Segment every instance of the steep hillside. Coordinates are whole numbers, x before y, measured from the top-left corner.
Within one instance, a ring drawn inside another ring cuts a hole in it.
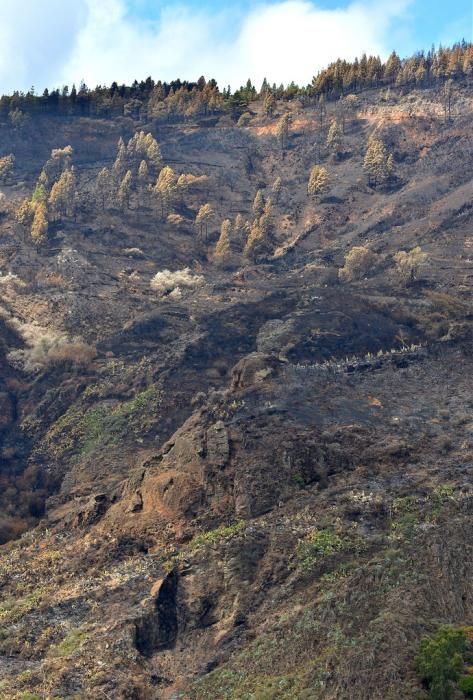
[[[350,101],[278,100],[268,114],[263,98],[250,101],[244,120],[210,115],[163,121],[142,113],[116,117],[38,114],[23,124],[0,124],[0,156],[13,153],[16,163],[1,185],[0,258],[1,315],[0,320],[0,698],[142,698],[212,700],[428,698],[428,683],[415,661],[421,640],[446,624],[465,629],[473,624],[472,571],[473,367],[473,169],[471,80],[456,80],[447,114],[444,86],[367,88]],[[65,172],[75,182],[72,199],[54,200],[53,189]],[[326,170],[327,183],[308,195],[308,178],[314,165]],[[144,135],[159,146],[160,156],[140,157]],[[365,155],[371,143],[378,149],[378,170],[369,170]],[[38,211],[44,206],[48,225],[37,236]],[[100,172],[106,167],[109,190],[100,189]],[[173,169],[168,191],[163,184],[165,167]]]

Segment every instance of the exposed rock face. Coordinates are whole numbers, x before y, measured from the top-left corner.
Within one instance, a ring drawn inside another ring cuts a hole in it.
[[[206,430],[206,456],[209,463],[218,467],[224,467],[228,461],[230,452],[230,448],[228,434],[225,426],[222,421],[219,421]]]
[[[254,353],[242,359],[232,370],[232,390],[244,389],[274,377],[277,369],[280,363],[275,357],[261,353]]]
[[[164,578],[157,581],[153,586],[151,593],[152,603],[147,606],[151,609],[141,616],[136,625],[136,632],[135,641],[138,651],[145,656],[150,656],[159,651],[170,648],[174,645],[178,631],[177,607],[176,598],[178,579],[176,573],[172,572]]]

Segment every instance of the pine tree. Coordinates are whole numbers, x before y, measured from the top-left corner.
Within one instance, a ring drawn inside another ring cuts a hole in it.
[[[43,202],[38,202],[35,206],[34,214],[31,231],[31,235],[34,242],[38,244],[42,242],[46,238],[48,231],[48,222],[46,204]]]
[[[322,128],[324,125],[327,112],[325,95],[321,94],[319,97],[317,105],[319,115],[319,119],[320,125]]]
[[[130,202],[132,187],[132,173],[129,169],[125,175],[119,187],[117,195],[117,199],[119,207],[123,212],[130,208]]]
[[[154,192],[157,196],[161,206],[161,214],[163,219],[165,218],[165,214],[168,213],[172,205],[177,189],[177,177],[173,169],[166,165],[160,172],[156,183],[153,189]]]
[[[217,242],[213,256],[216,263],[223,266],[228,263],[231,257],[231,240],[230,236],[231,232],[231,221],[227,219],[222,222],[220,236]]]
[[[344,99],[345,108],[352,116],[355,115],[359,105],[359,99],[356,95],[352,94],[348,94]]]
[[[45,169],[43,168],[37,181],[37,185],[43,186],[45,191],[49,188],[50,180],[47,173]]]
[[[199,234],[201,238],[205,227],[205,236],[207,239],[208,233],[208,225],[211,220],[214,216],[214,211],[210,204],[206,203],[200,207],[199,211],[196,217],[195,223],[199,228]]]
[[[127,158],[127,152],[125,144],[122,138],[120,138],[118,144],[117,155],[114,163],[112,169],[113,174],[116,180],[121,180],[126,170]]]
[[[258,190],[255,196],[252,207],[254,215],[258,218],[263,213],[264,207],[264,200],[262,190]]]
[[[273,198],[276,205],[279,201],[282,188],[282,182],[280,177],[277,177],[275,181],[273,183],[271,189],[273,196]]]
[[[99,172],[97,178],[95,188],[95,195],[101,206],[102,210],[105,210],[110,199],[112,194],[112,179],[110,171],[105,167]]]
[[[17,222],[21,225],[25,227],[31,227],[35,211],[34,205],[27,199],[23,199],[21,203],[16,212],[15,218]]]
[[[36,185],[32,195],[32,203],[46,202],[48,198],[47,188],[41,183],[38,182]]]
[[[394,50],[389,57],[386,63],[384,70],[384,77],[390,79],[394,83],[400,70],[402,66],[401,60]]]
[[[161,151],[158,143],[151,134],[147,134],[145,138],[146,152],[150,167],[153,173],[157,173],[161,169],[162,165],[162,160]]]
[[[266,116],[272,117],[276,104],[276,100],[274,96],[271,91],[266,91],[263,101],[263,111]]]
[[[445,83],[443,87],[442,94],[443,105],[444,111],[444,119],[445,123],[451,120],[451,112],[453,93],[453,80],[449,78]]]
[[[233,231],[232,242],[235,249],[241,249],[246,236],[245,226],[245,222],[242,215],[238,213],[235,218],[233,224]]]
[[[272,201],[269,197],[265,203],[264,207],[263,212],[260,218],[260,225],[264,230],[266,234],[269,234],[271,229],[272,223]]]
[[[289,127],[291,119],[290,114],[286,113],[281,118],[278,123],[276,132],[282,151],[287,147],[289,136]]]
[[[244,250],[244,255],[255,262],[257,257],[266,250],[267,245],[266,231],[260,224],[260,220],[256,219],[252,224],[248,236]]]
[[[134,134],[133,138],[130,138],[126,146],[126,161],[128,165],[134,165],[139,157],[139,147],[143,132],[139,132]]]
[[[329,181],[327,172],[325,168],[317,165],[312,168],[310,174],[307,189],[308,195],[314,196],[318,196],[322,194],[327,190]]]
[[[58,181],[54,183],[48,201],[54,217],[65,216],[73,216],[75,209],[76,179],[73,168],[64,170]]]
[[[368,141],[368,145],[363,164],[363,168],[369,179],[369,183],[375,186],[386,183],[394,174],[394,158],[387,150],[383,142],[372,135]]]
[[[143,191],[146,189],[149,179],[149,169],[146,161],[142,160],[139,167],[138,172],[138,179],[140,190]]]
[[[338,158],[342,150],[343,142],[343,132],[341,127],[338,121],[334,120],[331,124],[328,132],[326,144],[331,151],[334,156]]]

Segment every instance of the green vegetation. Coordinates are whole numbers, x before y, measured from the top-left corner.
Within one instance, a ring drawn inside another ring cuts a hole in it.
[[[391,508],[390,529],[390,534],[393,539],[409,539],[414,536],[417,528],[421,523],[426,522],[436,523],[449,512],[450,508],[456,505],[457,498],[452,487],[446,484],[439,484],[426,496],[422,497],[408,496],[398,497],[393,500]]]
[[[151,387],[137,394],[134,398],[122,403],[114,404],[103,403],[86,410],[77,406],[73,406],[53,425],[48,434],[48,440],[52,453],[57,456],[67,451],[71,451],[83,456],[90,454],[98,445],[116,445],[125,434],[131,434],[140,437],[155,421],[160,401],[160,395],[156,387]]]
[[[394,539],[405,538],[410,538],[414,533],[419,521],[417,513],[418,507],[415,497],[411,496],[395,498],[392,505],[391,530],[391,534]]]
[[[458,682],[458,686],[460,690],[464,693],[467,698],[473,698],[473,674],[471,675],[462,676]]]
[[[345,552],[351,552],[356,553],[361,552],[364,548],[365,544],[361,538],[350,535],[340,535],[331,530],[325,529],[312,532],[304,539],[299,541],[296,552],[297,568],[306,573],[311,571],[325,560],[338,553]]]
[[[22,618],[22,617],[38,607],[43,597],[44,593],[42,589],[35,590],[25,597],[19,600],[10,598],[0,601],[0,622],[13,622]]]
[[[241,520],[230,526],[222,526],[214,530],[211,530],[198,535],[193,539],[190,545],[191,550],[197,550],[206,546],[229,540],[243,533],[246,528],[247,523]]]
[[[86,643],[89,637],[88,632],[83,628],[78,628],[74,629],[59,643],[50,648],[50,655],[54,657],[70,657]]]
[[[471,628],[465,628],[446,625],[439,628],[435,634],[422,640],[419,653],[415,663],[417,671],[427,686],[431,700],[450,700],[450,698],[457,697],[456,692],[457,687],[468,697],[473,696],[473,675],[466,675],[462,676],[466,662],[471,662]]]

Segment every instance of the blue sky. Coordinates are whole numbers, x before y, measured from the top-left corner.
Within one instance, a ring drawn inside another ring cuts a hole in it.
[[[0,0],[0,93],[8,93],[15,89],[26,90],[33,84],[38,91],[83,80],[90,86],[143,79],[150,75],[156,79],[170,80],[177,77],[193,80],[204,74],[207,78],[215,77],[221,86],[230,84],[234,89],[251,77],[257,85],[265,76],[272,82],[309,82],[316,72],[338,57],[352,59],[364,51],[385,57],[395,48],[402,56],[438,43],[450,44],[463,38],[471,41],[473,32],[473,0],[361,0],[242,0],[237,4],[226,0],[83,0]]]
[[[408,13],[408,36],[406,36],[406,51],[415,50],[421,48],[429,48],[431,44],[448,43],[464,38],[469,41],[473,41],[473,0],[453,0],[449,2],[442,0],[417,0],[411,4]],[[140,18],[144,20],[158,20],[161,10],[165,3],[160,0],[128,0],[127,4],[130,18]],[[200,9],[204,6],[213,10],[220,11],[223,7],[234,8],[236,3],[225,0],[188,0],[187,5]],[[352,4],[346,0],[320,0],[316,3],[320,8],[329,9],[344,7]],[[252,0],[240,0],[238,7],[240,13],[262,3],[257,3]]]

